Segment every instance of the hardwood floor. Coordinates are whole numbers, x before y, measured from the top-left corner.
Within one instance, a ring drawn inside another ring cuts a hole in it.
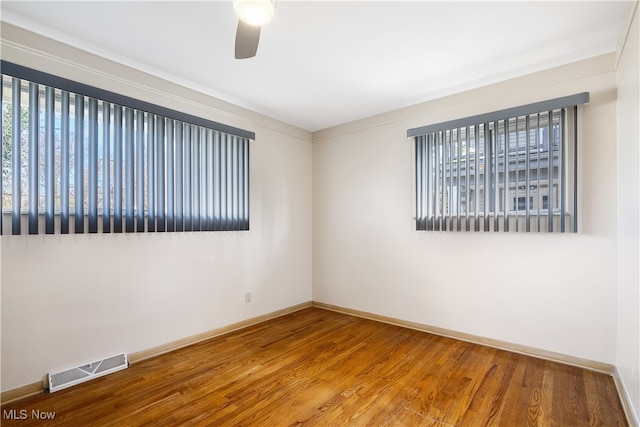
[[[174,426],[197,425],[289,426],[293,425],[338,426],[626,426],[626,421],[611,377],[590,371],[316,308],[309,308],[133,365],[128,369],[52,394],[44,394],[2,406],[2,426],[58,425],[63,426]],[[55,420],[37,420],[37,415],[55,413]]]

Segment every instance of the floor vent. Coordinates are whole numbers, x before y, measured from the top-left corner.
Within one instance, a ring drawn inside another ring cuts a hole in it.
[[[124,369],[128,367],[127,357],[125,353],[121,353],[116,355],[112,356],[76,367],[52,372],[48,374],[49,391],[52,392],[58,391],[83,382]]]

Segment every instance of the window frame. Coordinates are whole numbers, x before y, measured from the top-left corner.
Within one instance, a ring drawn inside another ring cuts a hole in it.
[[[589,102],[589,92],[582,93],[407,130],[407,137],[414,141],[414,157],[415,225],[417,231],[476,231],[577,232],[578,188],[578,137],[577,132],[578,106]],[[551,210],[543,209],[546,197],[547,205],[551,194],[555,204]],[[525,209],[519,209],[518,199],[523,198]],[[546,181],[539,176],[546,166]],[[541,217],[546,217],[546,223],[541,224]],[[468,202],[474,196],[473,205]],[[555,188],[559,194],[553,194]]]

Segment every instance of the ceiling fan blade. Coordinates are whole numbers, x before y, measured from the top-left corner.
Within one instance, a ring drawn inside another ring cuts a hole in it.
[[[256,54],[260,37],[261,27],[257,26],[253,26],[245,23],[241,20],[238,20],[235,45],[235,59],[244,59],[254,57]]]

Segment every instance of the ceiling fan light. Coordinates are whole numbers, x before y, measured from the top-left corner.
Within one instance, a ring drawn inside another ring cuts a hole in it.
[[[244,22],[250,25],[257,26],[262,26],[270,21],[274,13],[274,3],[270,0],[234,0],[233,3],[235,11],[239,18]]]

